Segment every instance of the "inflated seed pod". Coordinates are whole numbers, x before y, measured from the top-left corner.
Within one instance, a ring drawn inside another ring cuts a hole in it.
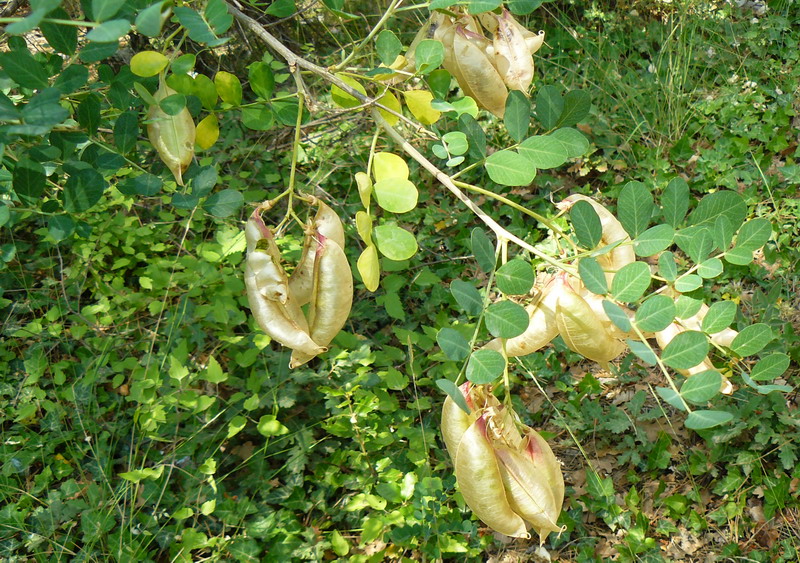
[[[162,110],[157,102],[148,108],[148,120],[147,129],[149,139],[161,159],[173,174],[178,184],[183,185],[182,174],[189,166],[194,155],[195,131],[195,126],[188,109],[184,107],[177,115],[169,115]],[[162,79],[158,89],[153,96],[158,103],[165,98],[176,93]]]
[[[521,28],[508,11],[504,10],[503,14],[497,19],[498,25],[495,32],[490,53],[493,57],[494,64],[499,74],[508,88],[519,90],[527,94],[533,79],[534,67],[532,55]]]
[[[251,268],[261,293],[265,298],[286,304],[289,297],[288,281],[284,270],[281,264],[281,255],[271,231],[263,222],[260,216],[261,208],[257,208],[247,221],[245,228],[245,235],[247,243],[247,261]],[[291,306],[299,308],[300,304],[295,301]]]
[[[317,232],[317,245],[314,265],[312,297],[309,312],[309,331],[313,341],[325,347],[331,342],[345,324],[351,310],[353,298],[353,278],[349,263],[343,249],[334,241]],[[290,363],[291,368],[297,367],[309,361],[313,356],[297,350],[292,356]]]
[[[477,105],[502,118],[505,110],[505,104],[508,92],[502,78],[488,57],[486,50],[488,42],[485,38],[467,30],[460,26],[456,26],[452,50],[453,54],[452,69],[446,67],[456,78],[463,91],[475,100]]]
[[[309,229],[307,230],[301,257],[295,270],[289,278],[289,287],[300,305],[304,305],[311,300],[313,281],[313,274],[317,245],[317,232],[344,248],[345,244],[343,225],[338,215],[320,199],[314,197],[318,209]]]
[[[575,292],[562,278],[558,278],[562,286],[557,303],[556,318],[560,334],[569,348],[578,353],[592,360],[604,364],[615,358],[625,350],[625,344],[619,340],[613,337],[583,298]]]

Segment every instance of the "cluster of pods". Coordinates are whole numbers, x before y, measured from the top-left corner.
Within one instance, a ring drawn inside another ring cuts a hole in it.
[[[623,332],[611,321],[602,305],[603,297],[587,290],[579,279],[563,273],[551,277],[540,277],[534,290],[534,299],[527,305],[530,321],[527,330],[517,337],[505,340],[495,339],[487,344],[486,348],[500,351],[505,343],[506,356],[513,357],[530,354],[544,347],[559,334],[570,349],[603,365],[626,351],[625,339],[640,339],[636,332]],[[580,199],[591,204],[601,221],[602,232],[601,245],[617,245],[609,252],[597,258],[605,273],[609,287],[615,272],[636,260],[631,240],[617,218],[599,203],[584,195],[572,195],[557,205],[562,210],[568,210]],[[675,320],[664,329],[653,333],[641,333],[644,338],[653,338],[662,349],[679,333],[689,330],[699,330],[708,308],[704,304],[694,316]],[[718,346],[729,346],[738,332],[728,328],[709,337]],[[707,357],[703,362],[686,370],[678,370],[687,376],[714,368]],[[669,296],[676,299],[681,295],[674,291]],[[633,321],[633,311],[624,310]]]
[[[503,10],[502,14],[489,12],[475,16],[460,12],[453,16],[438,12],[434,12],[412,42],[406,54],[406,65],[404,69],[413,71],[416,65],[415,48],[424,39],[436,39],[444,45],[443,67],[456,79],[463,92],[474,99],[478,105],[499,117],[503,116],[509,89],[522,91],[527,94],[534,76],[533,55],[544,43],[544,31],[534,34],[518,23],[509,11]],[[491,39],[483,33],[489,32]]]
[[[174,115],[170,115],[163,111],[158,103],[169,96],[176,94],[176,91],[169,87],[162,79],[158,88],[154,95],[156,103],[149,106],[147,115],[148,121],[147,130],[149,139],[161,159],[171,172],[179,185],[183,185],[182,175],[190,165],[194,155],[196,128],[189,111],[186,106]]]
[[[544,439],[531,428],[520,423],[516,414],[509,406],[501,404],[487,385],[475,385],[468,382],[458,387],[471,411],[466,413],[449,396],[443,405],[441,430],[448,451],[452,459],[459,488],[466,503],[483,522],[494,530],[512,537],[529,538],[528,528],[533,528],[543,543],[550,532],[561,531],[556,522],[562,507],[564,496],[564,482],[560,464]]]
[[[312,198],[312,204],[316,204],[317,212],[307,225],[302,255],[291,276],[287,276],[283,266],[281,254],[272,232],[262,219],[261,212],[272,207],[268,202],[258,207],[248,219],[245,229],[247,248],[244,277],[250,309],[259,327],[274,340],[292,350],[290,368],[300,367],[324,351],[346,322],[352,306],[353,296],[353,278],[344,249],[344,233],[341,220],[331,208],[317,198]],[[308,305],[306,314],[301,308]]]

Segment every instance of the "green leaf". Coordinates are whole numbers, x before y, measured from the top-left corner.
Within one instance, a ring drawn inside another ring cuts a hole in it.
[[[159,1],[139,12],[135,20],[135,25],[138,32],[148,37],[155,37],[159,35],[163,24],[162,15],[162,8],[165,1]]]
[[[179,114],[186,106],[186,97],[184,94],[176,93],[166,97],[159,102],[159,107],[168,115],[174,116]]]
[[[57,77],[53,85],[63,95],[68,95],[75,92],[84,86],[88,82],[89,72],[85,66],[77,64],[73,64],[65,68]]]
[[[437,335],[437,342],[445,355],[452,361],[462,361],[469,355],[470,349],[469,342],[457,330],[446,327],[440,330]]]
[[[676,313],[676,317],[682,319],[686,319],[691,317],[698,313],[702,306],[703,302],[699,299],[695,299],[685,295],[680,295],[675,301]]]
[[[688,221],[689,225],[698,225],[705,224],[709,227],[714,225],[717,217],[722,216],[726,217],[733,225],[739,225],[743,223],[746,216],[747,209],[743,197],[738,193],[726,190],[723,190],[706,195],[700,202],[697,207],[690,215]]]
[[[137,483],[144,479],[159,479],[163,473],[164,465],[160,465],[153,468],[147,468],[132,470],[133,471],[118,473],[119,477],[132,482]]]
[[[467,8],[469,14],[478,14],[495,10],[502,5],[502,0],[466,0]]]
[[[386,178],[376,182],[373,187],[373,192],[378,203],[382,209],[394,213],[405,213],[412,210],[416,207],[418,199],[418,191],[414,184],[409,180],[398,177]]]
[[[512,338],[520,335],[526,330],[529,324],[529,317],[527,312],[524,307],[512,301],[504,300],[492,304],[487,307],[484,318],[487,328],[492,335],[499,338]]]
[[[536,176],[536,168],[532,166],[528,160],[516,152],[509,150],[501,150],[490,155],[486,160],[484,165],[490,178],[495,182],[502,185],[511,186],[524,186],[530,184]]]
[[[57,242],[65,240],[71,236],[75,229],[75,223],[71,216],[67,215],[49,216],[48,223],[48,234]]]
[[[733,419],[734,415],[728,412],[711,410],[695,410],[689,414],[685,422],[685,426],[690,429],[697,430],[701,430],[710,428],[724,424]]]
[[[278,436],[287,434],[289,433],[289,429],[278,421],[275,415],[264,415],[261,416],[257,425],[257,429],[259,433],[266,437]],[[202,472],[203,469],[197,468]]]
[[[702,279],[699,275],[689,274],[690,275],[685,275],[675,281],[675,289],[681,293],[687,293],[695,290],[702,286]]]
[[[506,0],[505,5],[512,14],[517,15],[525,15],[529,14],[541,6],[544,0]]]
[[[417,71],[422,74],[427,74],[439,67],[444,60],[444,48],[442,43],[436,40],[429,39],[425,39],[418,44],[415,50],[415,62],[417,67]]]
[[[214,78],[214,82],[218,95],[223,101],[235,106],[241,105],[242,100],[242,88],[241,83],[238,77],[230,73],[223,71],[218,71]]]
[[[714,245],[713,238],[709,229],[704,226],[692,226],[677,231],[675,235],[675,241],[680,248],[685,252],[693,262],[699,263],[705,260],[713,249]]]
[[[222,369],[218,361],[212,356],[210,356],[205,370],[202,376],[203,379],[213,384],[218,384],[227,380],[228,376]]]
[[[528,159],[533,166],[538,169],[548,169],[560,166],[567,161],[568,155],[563,143],[549,135],[547,136],[534,136],[529,138],[522,142],[518,148],[519,154]]]
[[[688,402],[699,404],[704,404],[720,393],[722,381],[722,376],[717,370],[707,370],[688,377],[681,386],[680,393],[683,398]]]
[[[338,86],[334,85],[331,88],[331,96],[334,103],[339,106],[345,108],[355,107],[361,105],[361,100]],[[340,79],[351,88],[366,97],[366,90],[363,85],[354,78],[340,73],[335,76]]]
[[[92,5],[92,16],[95,22],[102,22],[116,15],[120,8],[125,4],[126,0],[92,0],[91,7]]]
[[[653,295],[644,301],[637,310],[635,316],[636,325],[644,332],[655,332],[663,330],[672,323],[676,315],[676,308],[674,302],[671,298],[661,295]]]
[[[671,180],[666,187],[661,197],[662,212],[665,222],[674,228],[679,226],[683,220],[688,210],[689,202],[689,187],[685,180],[679,176]]]
[[[46,184],[46,177],[44,168],[38,163],[23,157],[17,163],[13,170],[12,177],[12,185],[15,192],[22,201],[29,205],[38,206]]]
[[[471,233],[471,249],[478,265],[484,272],[488,273],[492,271],[495,267],[496,262],[495,249],[493,244],[483,229],[479,227],[475,227]]]
[[[784,374],[790,365],[791,360],[788,355],[781,353],[774,353],[758,361],[751,371],[750,377],[755,381],[761,381],[772,380]]]
[[[730,346],[731,350],[740,356],[745,357],[755,354],[762,350],[768,343],[774,339],[774,335],[769,325],[762,323],[757,323],[743,328],[734,339]]]
[[[475,160],[482,160],[486,155],[486,137],[483,129],[473,116],[466,113],[459,115],[458,122],[458,129],[466,135],[469,146],[469,157]]]
[[[647,229],[655,208],[654,201],[649,189],[643,183],[636,181],[630,181],[623,187],[618,200],[618,217],[623,227],[632,238],[636,238]]]
[[[471,355],[468,362],[466,370],[466,376],[469,381],[476,384],[489,384],[502,375],[506,365],[505,359],[499,352],[492,350],[478,350]]]
[[[564,109],[564,101],[560,93],[559,89],[554,86],[546,85],[539,89],[536,100],[536,115],[544,129],[553,129],[557,124],[559,119]]]
[[[170,71],[175,74],[188,74],[193,70],[196,63],[196,55],[188,53],[178,57],[170,63]]]
[[[33,89],[45,89],[48,85],[48,75],[41,63],[37,62],[27,50],[11,52],[0,53],[0,65],[6,72],[11,79],[22,87]]]
[[[198,74],[194,79],[193,84],[193,92],[201,101],[204,107],[209,110],[213,110],[216,105],[218,95],[213,81],[208,77],[202,74]]]
[[[391,65],[402,51],[402,44],[395,34],[392,31],[386,30],[381,31],[376,40],[376,51],[382,63],[387,66]]]
[[[658,268],[660,276],[664,278],[668,282],[672,282],[676,280],[678,274],[677,265],[672,252],[667,251],[660,256],[658,262]]]
[[[87,33],[86,38],[91,41],[102,43],[114,42],[127,34],[130,30],[131,26],[129,20],[120,19],[108,21],[93,29]]]
[[[244,108],[241,111],[242,124],[249,129],[259,131],[266,131],[272,129],[274,122],[274,114],[267,107],[261,106],[254,107]]]
[[[192,40],[202,44],[206,44],[211,47],[215,47],[223,44],[226,40],[218,38],[212,31],[209,26],[200,14],[191,8],[181,6],[173,8],[173,12],[181,25],[185,27],[189,34],[189,36]]]
[[[31,98],[28,104],[22,108],[21,115],[25,122],[29,124],[45,126],[51,128],[62,122],[69,117],[69,112],[59,104],[61,94],[59,90],[55,88],[46,88]]]
[[[736,229],[731,221],[727,217],[720,215],[715,219],[714,228],[712,231],[712,237],[716,247],[723,251],[728,249],[731,244]]]
[[[733,321],[735,317],[737,309],[737,305],[732,301],[720,301],[711,305],[702,321],[702,327],[703,331],[709,334],[714,334],[728,328]]]
[[[149,173],[145,173],[133,178],[129,177],[116,185],[117,189],[123,194],[131,196],[138,195],[146,197],[151,197],[159,193],[164,182],[158,177]]]
[[[570,220],[579,243],[585,248],[590,249],[595,248],[602,238],[602,225],[599,217],[591,204],[583,200],[579,200],[574,204],[570,210]]]
[[[661,357],[664,364],[675,369],[683,370],[691,368],[703,362],[708,354],[709,348],[708,340],[705,334],[697,331],[686,331],[676,335],[668,345],[663,349]]]
[[[649,266],[643,262],[637,261],[626,265],[617,272],[612,281],[611,294],[617,300],[623,302],[635,302],[642,296],[649,286],[651,281]]]
[[[34,8],[31,13],[19,21],[14,22],[6,26],[4,31],[10,35],[22,35],[27,33],[39,26],[40,23],[47,13],[47,10],[39,9]]]
[[[280,18],[286,18],[293,15],[298,11],[294,0],[275,0],[265,9],[265,14],[271,15]]]
[[[590,291],[598,295],[605,295],[608,291],[608,287],[604,271],[596,259],[592,257],[583,257],[578,264],[579,275],[585,286]]]
[[[568,127],[564,127],[556,130],[549,134],[548,137],[557,141],[561,144],[568,158],[576,158],[584,155],[589,150],[589,143],[584,134],[576,129]]]
[[[63,54],[70,56],[75,54],[77,47],[78,29],[76,26],[59,24],[45,21],[41,23],[39,27],[46,40],[54,50]],[[65,10],[59,8],[49,13],[51,19],[69,20],[70,17]]]
[[[762,247],[768,241],[772,234],[772,225],[767,219],[761,218],[755,218],[744,223],[737,233],[735,247],[754,251]]]
[[[240,191],[232,189],[224,189],[209,196],[203,205],[203,208],[212,215],[216,217],[228,217],[238,212],[244,204],[244,198]]]
[[[99,201],[108,185],[106,181],[100,173],[87,165],[85,168],[82,168],[71,174],[65,184],[63,192],[63,201],[64,209],[71,213],[77,213],[86,211],[95,205]]]
[[[264,62],[256,62],[249,65],[248,70],[249,83],[252,90],[256,95],[264,99],[269,100],[272,96],[274,92],[275,84],[274,74],[269,64]]]
[[[413,234],[391,222],[384,223],[373,228],[373,236],[379,251],[385,256],[391,260],[398,261],[409,259],[416,253],[418,248],[416,239]]]
[[[630,320],[624,310],[617,304],[605,299],[601,303],[606,314],[615,326],[624,332],[628,332],[632,329]]]
[[[525,260],[519,259],[512,259],[497,270],[495,279],[498,289],[507,295],[525,295],[530,291],[534,284],[535,278],[531,264]]]
[[[96,133],[100,123],[101,117],[100,113],[101,107],[100,99],[95,93],[90,94],[78,105],[76,115],[78,123],[91,135]]]
[[[681,400],[680,395],[670,388],[656,387],[656,391],[661,398],[670,405],[675,408],[681,411],[686,412],[686,408]]]
[[[114,140],[115,146],[119,149],[122,154],[126,154],[135,148],[139,133],[139,113],[134,111],[129,111],[121,114],[117,119],[114,126]]]
[[[79,54],[79,59],[85,63],[95,63],[106,59],[114,55],[119,50],[119,43],[116,41],[114,42],[101,43],[97,42],[89,42],[84,45]]]
[[[208,195],[218,183],[218,176],[216,168],[212,165],[196,168],[192,167],[191,176],[188,172],[184,179],[191,180],[192,194],[201,197]]]
[[[508,95],[506,101],[504,117],[504,123],[510,136],[514,141],[519,142],[524,138],[528,131],[530,123],[530,101],[523,93],[517,90],[512,90]]]
[[[468,282],[461,280],[454,280],[450,285],[450,290],[458,305],[469,315],[474,316],[478,316],[481,312],[483,308],[483,299],[475,286]]]
[[[698,265],[698,275],[704,279],[711,279],[720,275],[723,271],[723,264],[721,260],[717,258],[710,258]]]
[[[588,116],[591,108],[591,97],[588,92],[581,90],[571,90],[563,97],[563,110],[561,111],[555,126],[560,127],[575,125]]]
[[[675,231],[670,225],[664,224],[658,224],[646,230],[634,239],[634,250],[637,256],[646,257],[654,255],[668,248],[672,243],[675,235]]]
[[[749,264],[753,259],[753,250],[746,248],[735,247],[725,252],[724,257],[727,262],[731,264],[743,266]]]
[[[233,22],[233,15],[229,13],[227,6],[223,0],[208,0],[204,12],[204,16],[214,33],[218,35],[224,34],[231,26]]]
[[[463,394],[455,383],[447,379],[436,379],[436,385],[452,399],[465,413],[469,414],[470,410]]]

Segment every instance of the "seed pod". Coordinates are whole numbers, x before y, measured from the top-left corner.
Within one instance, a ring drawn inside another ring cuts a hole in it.
[[[489,44],[485,38],[467,30],[460,26],[456,26],[453,40],[451,68],[446,67],[456,78],[464,93],[476,100],[477,105],[486,109],[498,117],[503,117],[505,109],[505,104],[508,93],[503,80],[488,57],[485,49]],[[449,63],[446,57],[445,64]]]
[[[148,110],[148,123],[147,128],[149,140],[166,166],[170,169],[179,185],[183,185],[182,174],[189,166],[194,155],[195,131],[195,126],[188,109],[184,107],[177,115],[167,115],[157,103],[150,106]],[[154,99],[159,102],[165,98],[176,93],[162,81],[154,95]]]
[[[578,295],[563,279],[559,278],[563,286],[558,299],[556,313],[556,318],[561,336],[570,349],[592,360],[604,364],[615,358],[626,349],[624,343],[614,338],[603,325],[583,298]]]
[[[522,33],[522,29],[507,10],[504,10],[502,15],[497,19],[498,23],[493,40],[491,52],[494,64],[499,74],[508,88],[519,90],[527,94],[533,79],[534,67],[532,56],[525,38]]]
[[[247,243],[247,261],[251,268],[260,292],[265,298],[286,304],[289,296],[288,280],[281,264],[281,255],[270,230],[263,222],[260,216],[260,207],[253,212],[245,225],[245,235]],[[300,304],[294,304],[299,308]]]
[[[353,298],[353,279],[348,260],[342,248],[334,241],[317,232],[317,247],[314,265],[312,297],[309,312],[309,325],[311,338],[321,346],[327,346],[344,326],[351,310]],[[290,368],[298,367],[309,361],[313,356],[301,352],[292,354]]]
[[[316,232],[331,240],[343,248],[345,244],[342,222],[336,213],[321,200],[314,198],[318,206],[318,210],[312,222],[311,228],[307,230],[301,257],[295,270],[289,279],[289,287],[300,305],[304,305],[311,300],[314,267],[317,245]]]

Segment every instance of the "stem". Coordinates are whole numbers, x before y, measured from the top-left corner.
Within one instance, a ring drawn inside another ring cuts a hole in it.
[[[344,67],[349,61],[353,59],[357,52],[370,42],[389,18],[392,16],[403,0],[393,0],[381,18],[375,25],[368,35],[357,45],[352,50],[339,64],[333,67],[334,70],[338,70]]]
[[[288,205],[290,211],[292,208],[293,194],[294,190],[298,155],[301,135],[302,119],[305,97],[304,93],[299,88],[297,93],[298,101],[298,112],[296,122],[294,139],[292,151],[290,170],[290,175],[288,185],[289,194]]]

